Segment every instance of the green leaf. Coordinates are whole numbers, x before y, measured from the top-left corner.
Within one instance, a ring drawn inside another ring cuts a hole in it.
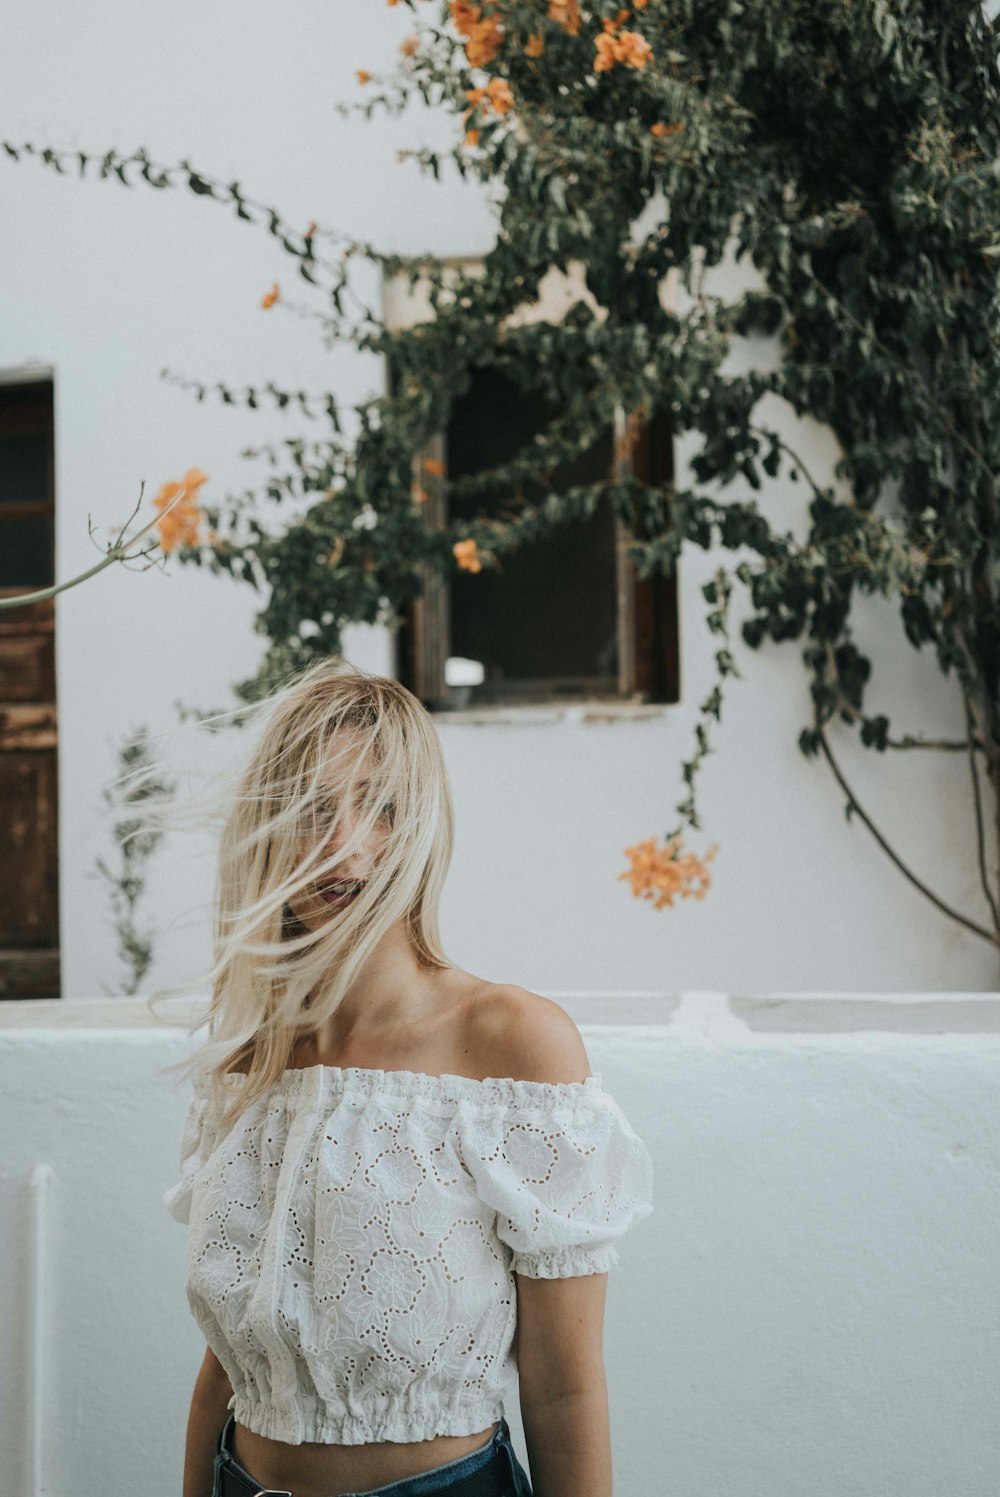
[[[180,164],[187,174],[189,189],[197,195],[206,195],[212,198],[216,197],[213,187],[186,162],[182,161]]]

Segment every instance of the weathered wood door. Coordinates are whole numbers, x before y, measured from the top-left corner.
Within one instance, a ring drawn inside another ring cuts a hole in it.
[[[57,731],[54,654],[54,599],[0,610],[0,998],[60,997],[57,832]],[[15,381],[0,379],[0,597],[54,584],[54,479],[53,388],[50,380]]]

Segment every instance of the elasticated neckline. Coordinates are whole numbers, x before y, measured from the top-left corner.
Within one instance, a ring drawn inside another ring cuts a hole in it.
[[[603,1091],[602,1075],[594,1072],[582,1082],[561,1083],[532,1081],[505,1077],[475,1078],[453,1073],[435,1074],[405,1070],[314,1064],[306,1067],[288,1068],[273,1082],[270,1091],[292,1096],[311,1092],[320,1096],[343,1092],[367,1096],[384,1095],[405,1098],[421,1097],[432,1100],[526,1106],[543,1110],[591,1099]],[[226,1083],[240,1088],[246,1081],[246,1072],[226,1072],[222,1079]]]

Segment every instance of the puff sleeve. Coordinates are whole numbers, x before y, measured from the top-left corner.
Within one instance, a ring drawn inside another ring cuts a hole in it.
[[[216,1125],[207,1081],[202,1076],[196,1076],[184,1119],[180,1147],[180,1160],[181,1178],[163,1194],[162,1199],[168,1211],[182,1224],[188,1225],[194,1177],[211,1154],[216,1139]]]
[[[619,1262],[616,1244],[630,1226],[652,1213],[652,1161],[647,1149],[596,1074],[581,1083],[557,1084],[510,1081],[510,1098],[502,1105],[465,1109],[460,1131],[464,1163],[475,1179],[479,1197],[496,1211],[496,1233],[511,1251],[510,1268],[530,1278],[563,1278],[606,1271]]]

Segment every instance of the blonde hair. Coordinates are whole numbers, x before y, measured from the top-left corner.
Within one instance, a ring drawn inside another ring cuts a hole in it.
[[[439,940],[438,907],[453,848],[454,816],[446,764],[432,719],[419,700],[395,680],[363,671],[334,656],[307,667],[247,712],[263,717],[263,730],[223,809],[214,904],[214,962],[199,981],[211,985],[209,1036],[193,1059],[164,1069],[194,1069],[209,1078],[220,1123],[234,1120],[287,1069],[297,1038],[327,1022],[386,931],[401,919],[419,965],[431,970],[451,967]],[[287,902],[318,883],[331,882],[381,827],[387,836],[362,891],[319,931],[309,931],[293,917]],[[350,801],[359,807],[352,834],[334,849],[327,845]],[[226,1088],[222,1075],[249,1060],[245,1085]],[[152,1009],[167,994],[191,989],[159,989],[148,1001]],[[368,782],[362,790],[360,768],[368,760]]]

